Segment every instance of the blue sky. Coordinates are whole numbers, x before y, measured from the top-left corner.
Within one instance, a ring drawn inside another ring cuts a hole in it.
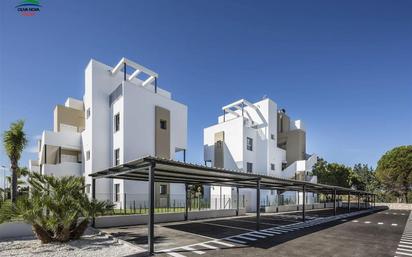
[[[63,103],[68,96],[82,98],[84,88],[84,68],[91,57],[113,66],[124,56],[148,67],[160,74],[159,85],[172,92],[175,99],[189,106],[189,142],[188,159],[192,162],[202,163],[202,129],[216,122],[222,106],[241,98],[256,101],[266,95],[276,101],[292,118],[304,120],[307,128],[308,153],[317,153],[329,161],[351,165],[360,162],[374,166],[383,153],[395,146],[412,144],[412,1],[185,1],[80,1],[75,3],[59,0],[43,0],[41,12],[33,17],[21,17],[16,10],[17,0],[0,1],[0,130],[4,131],[13,120],[24,118],[30,142],[21,161],[21,165],[27,165],[28,159],[36,157],[33,151],[37,137],[45,129],[52,129],[53,109],[56,104]],[[7,157],[0,151],[0,165],[8,165]]]

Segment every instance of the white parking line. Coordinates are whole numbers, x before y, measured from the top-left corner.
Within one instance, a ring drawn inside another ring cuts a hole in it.
[[[226,238],[225,240],[240,244],[246,244],[247,242],[231,238]]]
[[[410,249],[398,247],[397,251],[398,250],[399,252],[399,250],[403,251],[412,252],[412,249]]]
[[[256,234],[250,233],[244,235],[249,236],[260,238],[266,238],[266,236]]]
[[[396,223],[392,223],[391,226],[397,226],[397,224]]]
[[[262,235],[269,236],[273,236],[274,234],[268,232],[256,231],[258,232],[253,232],[251,233]]]
[[[383,225],[385,223],[381,222],[378,222],[378,225]]]
[[[396,251],[396,254],[410,256],[412,256],[412,253],[408,253]]]
[[[366,224],[370,224],[372,222],[368,221],[363,222]]]
[[[405,245],[399,244],[399,247],[410,248],[412,248],[412,246],[408,245]]]
[[[228,247],[232,247],[236,246],[228,243],[227,243],[219,241],[215,240],[217,241],[212,241],[212,243],[214,243],[222,245]]]
[[[205,248],[212,249],[218,249],[218,247],[212,246],[205,243],[201,243],[197,245],[201,246]]]
[[[196,250],[194,248],[187,246],[186,247],[182,247],[182,249],[193,252],[194,253],[201,255],[201,254],[205,254],[205,253],[204,251]]]
[[[256,241],[258,239],[249,237],[242,235],[238,235],[240,236],[235,236],[235,238],[239,238],[252,241]]]
[[[179,254],[180,253],[170,252],[165,252],[169,255],[175,257],[185,257],[185,255]]]

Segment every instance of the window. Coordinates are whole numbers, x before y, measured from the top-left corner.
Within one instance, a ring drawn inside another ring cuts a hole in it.
[[[162,184],[161,186],[160,184],[160,195],[166,195],[167,193],[167,185],[166,184]]]
[[[167,128],[167,121],[165,120],[160,120],[160,127],[161,129],[166,130]]]
[[[90,108],[87,108],[86,113],[86,118],[89,118],[91,113],[90,110]]]
[[[271,170],[274,171],[275,169],[275,164],[272,163],[271,166]]]
[[[253,168],[253,164],[249,162],[247,162],[247,171],[248,173],[252,173]]]
[[[116,132],[120,130],[120,115],[118,112],[114,117],[114,132]]]
[[[114,165],[116,166],[120,164],[120,149],[115,149],[114,154]]]
[[[90,184],[86,184],[85,190],[87,194],[90,194],[91,185]]]
[[[89,161],[90,159],[90,151],[86,151],[86,161]]]
[[[115,187],[114,190],[114,200],[115,202],[119,202],[120,200],[120,184],[115,184],[114,187]]]
[[[253,139],[248,137],[247,138],[247,150],[252,151],[253,151]]]
[[[274,134],[271,134],[271,139],[274,140],[275,140],[275,138]]]
[[[287,163],[283,162],[282,165],[282,170],[286,169],[287,165]]]

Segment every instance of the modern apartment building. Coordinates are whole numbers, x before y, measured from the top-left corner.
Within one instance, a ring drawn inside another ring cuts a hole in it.
[[[223,107],[223,115],[219,116],[217,124],[204,129],[204,160],[212,166],[239,171],[277,177],[298,179],[316,183],[316,176],[311,176],[311,170],[317,159],[316,155],[307,155],[306,150],[306,131],[301,120],[291,120],[284,109],[279,109],[274,101],[267,99],[254,103],[242,99]],[[278,194],[282,193],[282,199],[301,203],[303,199],[299,199],[300,194],[293,192],[281,192],[262,190],[261,195],[263,205],[276,204],[280,201]],[[234,199],[236,192],[232,187],[212,187],[210,191],[211,195],[211,207],[226,208],[226,204],[216,200],[224,195],[226,199]],[[256,203],[255,191],[243,189],[240,193],[245,195],[247,210],[254,210]],[[308,196],[308,203],[313,202],[313,197]],[[213,202],[221,203],[214,206]]]
[[[30,161],[30,169],[45,174],[51,174],[57,176],[69,175],[84,176],[87,185],[86,190],[90,194],[91,179],[89,175],[94,172],[122,164],[143,156],[152,155],[169,159],[184,158],[187,146],[187,106],[173,100],[170,92],[158,87],[158,74],[145,67],[123,57],[116,66],[112,67],[91,59],[85,70],[85,89],[83,101],[68,98],[64,106],[60,105],[56,106],[54,116],[54,132],[44,131],[42,138],[39,142],[39,160]],[[96,198],[103,200],[111,200],[116,203],[125,203],[129,201],[143,201],[147,199],[147,186],[146,182],[106,179],[98,179],[96,183]],[[173,200],[184,200],[184,185],[176,184],[157,184],[156,199],[160,206],[166,206]]]

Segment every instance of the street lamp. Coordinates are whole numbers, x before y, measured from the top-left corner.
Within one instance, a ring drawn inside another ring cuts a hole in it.
[[[4,200],[5,200],[7,196],[6,193],[6,167],[3,165],[0,166],[3,168],[3,190]]]

